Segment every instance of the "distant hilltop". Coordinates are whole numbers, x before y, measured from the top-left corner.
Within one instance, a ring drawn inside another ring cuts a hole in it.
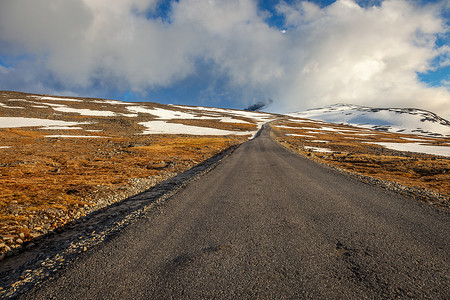
[[[342,124],[368,128],[382,131],[440,137],[450,137],[450,122],[434,113],[424,110],[412,108],[377,108],[347,104],[337,104],[299,112],[289,113],[289,116],[312,119],[326,122]]]

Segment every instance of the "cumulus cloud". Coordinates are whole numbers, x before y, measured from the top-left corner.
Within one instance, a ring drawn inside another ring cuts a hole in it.
[[[403,106],[424,108],[450,116],[450,93],[447,86],[429,87],[418,79],[417,72],[426,72],[449,64],[449,46],[436,46],[436,39],[449,31],[440,13],[445,7],[445,2],[420,7],[409,1],[387,0],[376,6],[362,7],[352,0],[339,0],[324,8],[309,2],[298,1],[290,4],[281,1],[274,11],[286,21],[283,30],[267,24],[267,12],[260,11],[255,0],[185,0],[173,1],[166,17],[155,15],[160,0],[120,0],[112,2],[105,0],[15,0],[0,2],[0,56],[5,61],[0,70],[0,89],[34,89],[39,92],[52,90],[75,94],[79,91],[105,90],[144,92],[175,86],[188,77],[202,77],[202,70],[208,69],[201,93],[210,95],[217,87],[210,75],[226,78],[224,90],[232,90],[241,100],[243,108],[259,97],[275,99],[271,109],[278,111],[293,111],[340,102],[378,106]]]

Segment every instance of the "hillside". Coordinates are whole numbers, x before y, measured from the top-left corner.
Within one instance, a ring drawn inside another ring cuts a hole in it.
[[[16,248],[30,240],[55,229],[90,212],[138,193],[199,163],[234,145],[238,145],[252,137],[262,124],[275,117],[269,114],[201,107],[171,106],[154,103],[132,103],[102,99],[71,97],[59,97],[4,91],[0,93],[0,234],[4,240],[0,242],[0,252]]]
[[[390,132],[385,130],[368,129],[363,127],[329,123],[322,121],[300,118],[292,117],[281,119],[271,123],[273,137],[283,146],[306,157],[334,167],[360,179],[421,200],[441,206],[448,207],[450,203],[450,138],[442,137]]]
[[[378,109],[348,105],[337,105],[283,116],[265,113],[216,108],[138,102],[134,103],[92,98],[52,96],[0,91],[0,236],[0,253],[11,255],[33,245],[39,236],[61,230],[63,225],[77,220],[90,213],[144,191],[228,149],[251,139],[263,124],[272,121],[272,137],[286,148],[307,157],[350,172],[389,182],[396,182],[420,191],[418,197],[442,206],[448,206],[448,193],[450,189],[450,150],[448,122],[432,113],[408,109]]]
[[[450,137],[450,122],[431,112],[423,110],[410,108],[374,108],[356,105],[338,104],[315,109],[287,114],[294,117],[312,119],[332,123],[343,124],[372,129],[381,131],[439,137]]]

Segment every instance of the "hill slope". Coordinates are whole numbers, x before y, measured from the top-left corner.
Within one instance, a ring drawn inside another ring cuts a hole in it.
[[[109,100],[77,97],[73,98],[28,94],[16,92],[0,91],[0,237],[0,253],[25,245],[32,239],[55,229],[90,212],[143,191],[160,182],[190,168],[230,147],[246,141],[256,133],[261,124],[273,119],[274,115],[223,109],[163,105],[156,103],[132,103]]]
[[[374,108],[362,106],[342,104],[338,104],[321,108],[287,114],[294,117],[305,118],[333,123],[344,124],[384,131],[401,133],[440,137],[450,137],[450,122],[433,113],[424,110],[409,108]]]

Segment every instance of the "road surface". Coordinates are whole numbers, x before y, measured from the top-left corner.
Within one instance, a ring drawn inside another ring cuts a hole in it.
[[[450,255],[449,213],[361,182],[288,152],[269,137],[269,132],[266,128],[260,136],[244,144],[208,174],[202,176],[169,199],[160,207],[149,212],[114,238],[88,251],[50,280],[22,297],[32,299],[86,299],[253,298],[336,298],[347,299],[408,297],[442,299],[450,297],[449,260]]]

